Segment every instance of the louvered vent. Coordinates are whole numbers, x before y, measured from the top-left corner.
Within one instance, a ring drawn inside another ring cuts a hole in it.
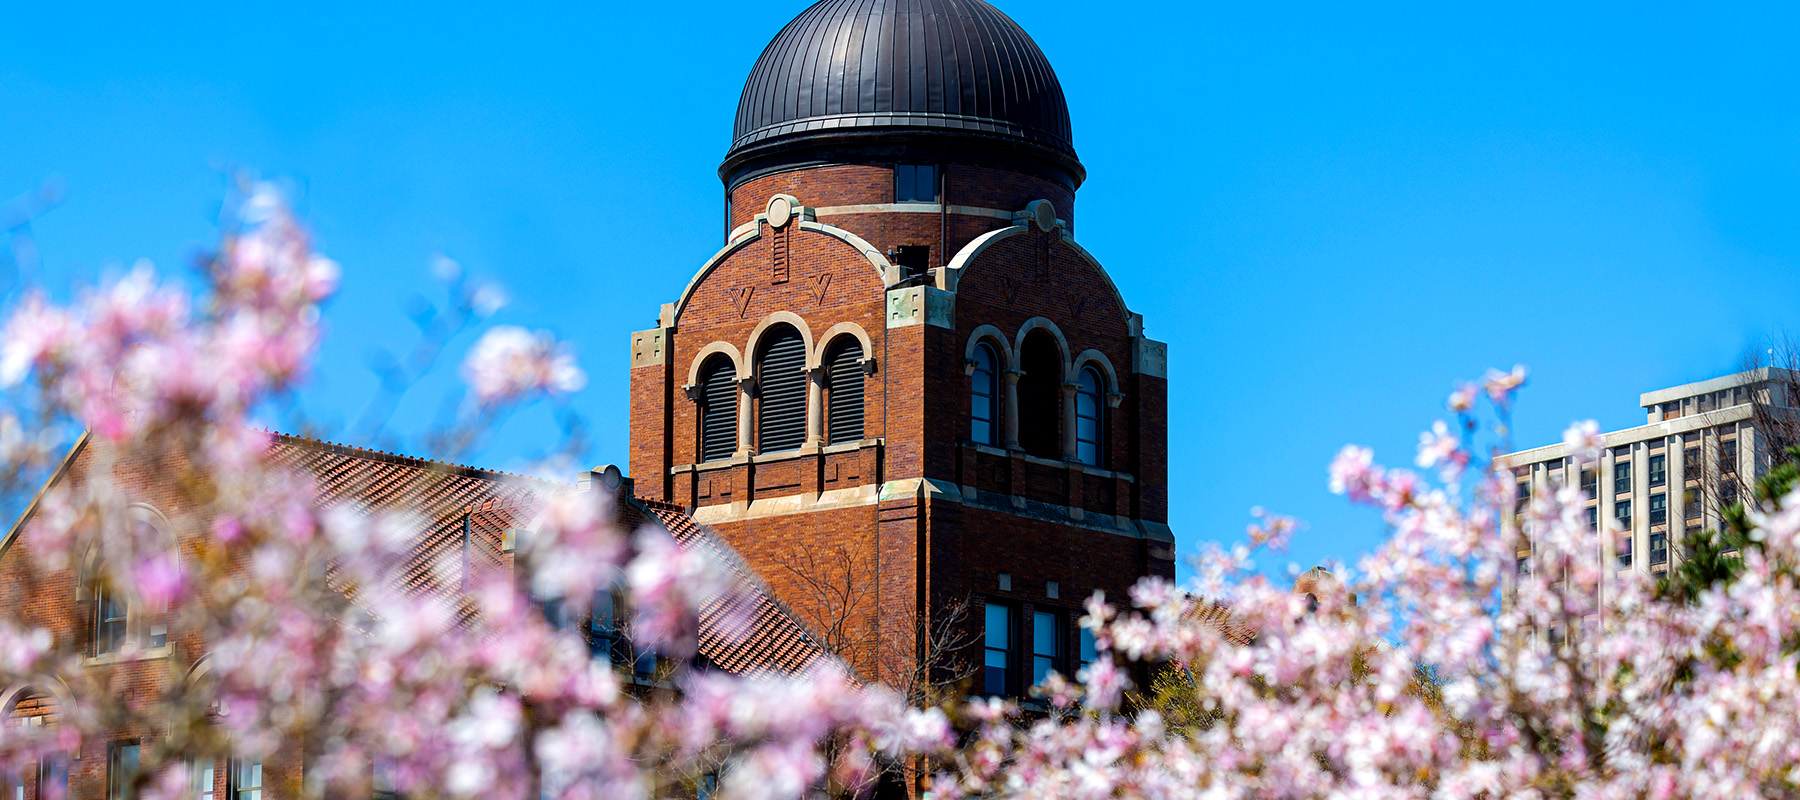
[[[805,441],[807,391],[805,368],[805,345],[798,332],[788,325],[771,332],[762,349],[757,372],[759,401],[758,438],[759,452],[767,453],[798,449]]]
[[[727,458],[735,454],[737,435],[738,392],[735,379],[735,372],[729,359],[722,356],[716,356],[705,363],[701,378],[701,461],[708,461]]]
[[[828,402],[828,442],[834,444],[861,440],[864,432],[864,373],[861,361],[863,356],[860,343],[852,338],[846,337],[831,350],[827,360]]]

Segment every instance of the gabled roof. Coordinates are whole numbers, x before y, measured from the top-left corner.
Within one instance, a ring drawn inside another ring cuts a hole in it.
[[[529,528],[551,497],[584,489],[576,485],[373,450],[284,434],[272,434],[270,456],[275,465],[313,476],[321,508],[348,506],[367,514],[399,510],[412,516],[388,522],[405,525],[413,543],[401,575],[407,590],[457,597],[465,570],[440,566],[462,564],[465,523],[469,547],[467,571],[510,568],[507,531]],[[617,498],[618,523],[629,532],[650,523],[668,531],[683,549],[701,549],[726,567],[740,586],[733,598],[701,608],[699,654],[718,667],[733,672],[767,671],[795,673],[823,657],[813,637],[733,548],[677,506],[625,496]],[[2,554],[50,489],[68,477],[89,439],[84,433],[0,545]],[[748,620],[748,630],[729,629],[732,620]]]
[[[582,489],[574,485],[289,436],[278,436],[274,455],[276,462],[314,474],[323,506],[352,501],[368,508],[403,508],[419,513],[413,524],[417,540],[403,578],[410,589],[451,593],[459,587],[442,584],[456,576],[437,567],[446,558],[461,559],[464,513],[468,518],[471,568],[505,567],[506,530],[529,528],[549,497]],[[813,637],[733,548],[708,529],[694,521],[681,507],[621,494],[617,499],[618,524],[629,532],[650,523],[668,531],[682,549],[700,549],[726,567],[739,585],[732,598],[708,603],[700,609],[699,654],[721,669],[738,673],[762,670],[790,673],[802,670],[823,656]],[[730,627],[737,621],[748,622],[745,631]]]

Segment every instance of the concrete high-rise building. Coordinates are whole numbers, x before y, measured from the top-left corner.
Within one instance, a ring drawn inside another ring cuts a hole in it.
[[[1756,480],[1768,471],[1773,455],[1793,443],[1796,372],[1765,367],[1709,380],[1643,393],[1639,404],[1646,412],[1646,424],[1603,434],[1604,450],[1597,464],[1578,464],[1562,442],[1503,455],[1497,463],[1514,474],[1522,499],[1534,491],[1576,480],[1584,492],[1588,522],[1599,530],[1616,519],[1620,535],[1603,538],[1604,587],[1622,571],[1633,570],[1659,575],[1673,569],[1683,558],[1680,545],[1686,532],[1719,528],[1721,510],[1747,497]],[[1523,568],[1529,556],[1529,543],[1516,553]]]

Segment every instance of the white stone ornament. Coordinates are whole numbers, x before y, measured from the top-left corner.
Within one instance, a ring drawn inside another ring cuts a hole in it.
[[[1027,208],[1031,219],[1039,230],[1047,232],[1053,229],[1056,223],[1056,213],[1052,203],[1044,199],[1031,201]]]
[[[766,211],[766,219],[771,226],[777,228],[783,227],[791,220],[793,211],[793,199],[785,195],[776,195],[769,201]]]

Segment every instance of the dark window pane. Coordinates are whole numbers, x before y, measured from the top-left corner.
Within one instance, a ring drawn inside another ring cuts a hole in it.
[[[1057,661],[1061,654],[1061,633],[1058,616],[1051,612],[1038,611],[1033,613],[1033,670],[1032,681],[1034,685],[1043,683],[1049,673],[1057,668]]]
[[[895,185],[894,197],[896,202],[908,202],[913,200],[916,183],[915,166],[902,164],[894,167]]]
[[[987,604],[985,616],[986,628],[984,638],[985,647],[984,662],[984,690],[990,694],[1005,694],[1008,689],[1008,680],[1011,664],[1011,608],[996,604]]]
[[[998,399],[998,359],[990,345],[984,343],[975,347],[974,362],[971,384],[971,440],[978,443],[992,445],[997,444],[996,438]]]
[[[1085,464],[1103,466],[1102,382],[1098,370],[1092,367],[1082,369],[1079,376],[1076,395],[1077,435],[1077,460]]]

